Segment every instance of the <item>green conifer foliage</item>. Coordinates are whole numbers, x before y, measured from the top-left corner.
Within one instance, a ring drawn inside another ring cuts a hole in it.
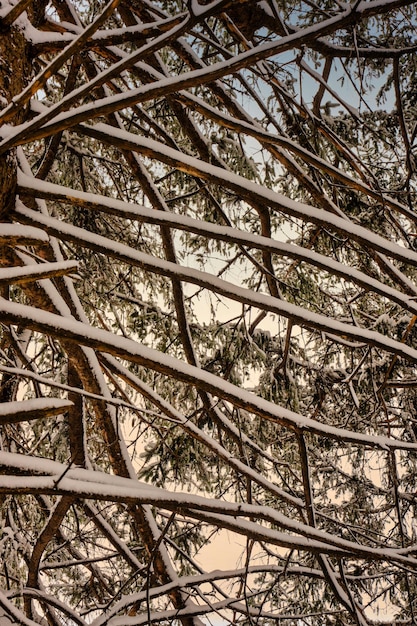
[[[416,624],[417,282],[416,140],[417,136],[417,3],[406,0],[302,0],[1,0],[0,15],[0,625],[97,626],[182,625],[320,625]]]

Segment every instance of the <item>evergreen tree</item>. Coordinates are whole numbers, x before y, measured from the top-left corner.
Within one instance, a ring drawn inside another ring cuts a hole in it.
[[[416,275],[417,3],[406,0],[302,0],[1,0],[0,5],[0,324],[0,624],[101,626],[153,624],[327,625],[416,624],[417,297]],[[208,571],[208,557],[229,549],[228,568]]]

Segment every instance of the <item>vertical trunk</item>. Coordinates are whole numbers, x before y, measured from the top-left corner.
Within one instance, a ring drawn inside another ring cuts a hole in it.
[[[12,24],[8,25],[0,20],[0,111],[8,105],[14,97],[20,93],[33,73],[30,47],[21,29]],[[17,177],[17,164],[15,150],[11,150],[0,156],[0,223],[9,221],[8,216],[15,204]],[[36,0],[27,7],[27,11],[34,26],[38,25],[44,18],[46,0]],[[16,386],[9,375],[3,375],[0,382],[0,402],[10,401],[13,397]],[[10,249],[6,246],[0,246],[0,267],[12,266],[13,262]],[[12,124],[16,125],[23,122],[27,113],[26,107],[16,111]],[[0,290],[0,297],[9,298],[9,286],[2,286]],[[0,140],[5,136],[5,130],[0,125]]]
[[[8,105],[13,98],[21,92],[32,75],[33,69],[30,51],[30,45],[25,38],[23,31],[14,25],[8,26],[0,23],[0,110]],[[15,151],[11,150],[0,157],[0,220],[7,221],[7,217],[15,202],[16,180],[16,160]],[[36,27],[43,18],[46,0],[34,0],[27,9],[31,23]],[[27,112],[26,108],[17,110],[12,125],[23,123]],[[0,128],[0,137],[4,134],[3,129]]]
[[[12,27],[6,32],[0,36],[0,57],[2,61],[2,66],[0,74],[0,107],[5,107],[24,87],[25,79],[29,74],[28,54],[27,45],[22,33]],[[16,164],[15,151],[13,150],[0,157],[0,219],[7,220],[7,215],[14,206],[16,183]],[[24,120],[25,111],[19,111],[13,123],[17,124]]]

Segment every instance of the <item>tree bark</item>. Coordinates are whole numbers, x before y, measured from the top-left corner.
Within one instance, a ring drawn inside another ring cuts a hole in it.
[[[4,108],[23,90],[33,73],[33,66],[31,55],[30,44],[25,37],[23,31],[14,24],[8,25],[6,19],[0,22],[0,57],[2,61],[0,75],[0,110]],[[8,215],[14,205],[15,199],[17,167],[15,149],[11,149],[0,157],[0,219],[8,221]],[[27,8],[28,17],[33,25],[37,26],[43,21],[46,4],[46,0],[33,0]],[[11,123],[14,125],[22,123],[27,115],[27,107],[18,107]],[[3,139],[6,133],[5,129],[0,129],[0,135]]]

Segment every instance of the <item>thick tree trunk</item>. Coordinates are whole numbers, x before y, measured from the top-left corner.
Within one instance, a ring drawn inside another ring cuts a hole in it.
[[[9,24],[8,15],[0,22],[0,111],[6,107],[24,88],[33,74],[33,65],[31,61],[30,46],[21,28],[14,23]],[[17,178],[17,170],[16,151],[13,149],[0,156],[0,222],[9,222],[8,216],[15,206]],[[26,9],[32,24],[37,25],[43,21],[46,4],[46,0],[34,0]],[[15,385],[11,383],[11,377],[6,374],[1,378],[0,393],[0,402],[4,402],[12,399]],[[13,264],[10,248],[6,246],[0,246],[0,267],[6,267]],[[22,123],[27,115],[27,107],[17,109],[11,123],[15,125]],[[8,286],[0,287],[0,296],[8,298]],[[7,133],[7,125],[0,127],[0,142]]]
[[[33,73],[33,66],[31,61],[30,46],[24,35],[22,29],[15,25],[7,25],[5,19],[0,25],[0,109],[5,108],[15,96],[19,94],[29,81]],[[17,168],[15,151],[13,149],[0,157],[0,220],[7,220],[7,215],[15,205],[16,175]],[[31,23],[36,26],[42,21],[46,4],[46,0],[34,0],[27,9]],[[22,123],[27,115],[27,109],[24,107],[17,109],[11,124],[16,125]],[[6,133],[4,128],[0,128],[0,138],[4,137]]]
[[[0,37],[0,56],[3,65],[0,75],[0,93],[1,99],[0,103],[2,108],[10,102],[14,95],[18,94],[24,86],[25,80],[29,73],[27,45],[22,33],[13,27]],[[14,206],[16,183],[16,164],[15,151],[11,151],[0,157],[0,219],[7,219],[7,215]],[[19,111],[14,123],[20,123],[24,116],[24,111]]]

